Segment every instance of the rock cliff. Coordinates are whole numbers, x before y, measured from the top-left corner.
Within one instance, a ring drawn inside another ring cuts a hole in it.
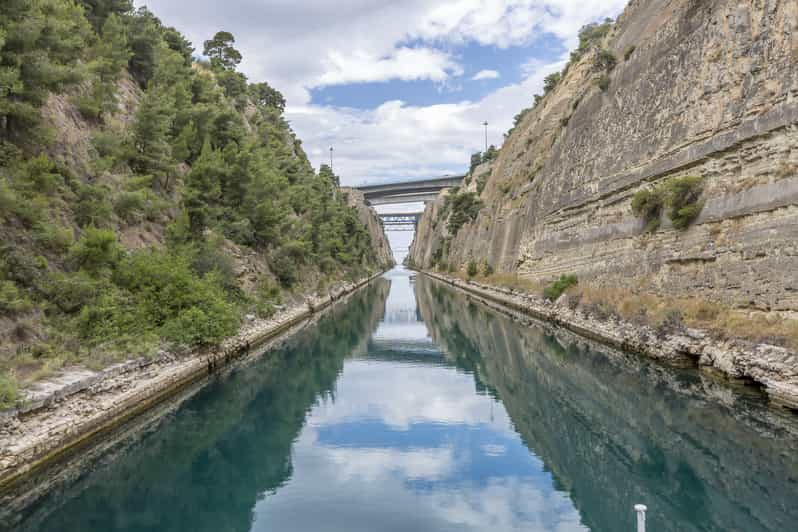
[[[468,260],[487,261],[499,272],[511,272],[541,284],[563,274],[576,274],[582,282],[667,296],[689,296],[786,318],[798,312],[798,37],[798,2],[781,0],[746,2],[727,0],[632,0],[602,41],[570,64],[560,81],[517,125],[503,146],[480,195],[484,206],[478,216],[450,238],[437,220],[444,197],[428,205],[410,255],[416,266],[430,268],[437,250],[446,244],[447,263],[461,268]],[[664,215],[658,231],[647,233],[644,221],[632,215],[631,204],[635,192],[680,176],[702,176],[704,209],[687,231],[676,230]],[[612,52],[618,63],[610,70],[600,68],[602,50]]]
[[[347,199],[348,204],[357,210],[360,220],[366,227],[371,239],[378,263],[384,269],[388,269],[395,263],[392,251],[388,240],[376,211],[366,203],[363,193],[356,189],[347,187],[342,187],[341,192]]]

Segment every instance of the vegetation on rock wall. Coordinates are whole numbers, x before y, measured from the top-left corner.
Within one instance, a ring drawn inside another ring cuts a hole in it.
[[[8,0],[0,8],[0,340],[0,404],[13,401],[14,378],[29,380],[43,369],[74,361],[95,366],[135,354],[150,354],[163,347],[212,346],[236,331],[244,313],[269,314],[285,292],[298,293],[337,278],[360,276],[379,267],[366,229],[338,189],[339,180],[327,166],[315,173],[283,115],[285,99],[266,83],[251,84],[235,69],[242,59],[231,33],[219,32],[203,44],[209,63],[195,62],[191,45],[177,30],[165,26],[147,8],[133,9],[131,0]],[[242,282],[241,271],[258,279],[258,283]],[[52,120],[62,114],[71,120]]]
[[[631,206],[634,215],[645,220],[645,230],[652,233],[659,228],[662,210],[666,209],[669,218],[676,229],[684,230],[697,218],[703,208],[704,202],[700,199],[703,191],[703,178],[696,176],[687,176],[669,180],[661,185],[654,188],[640,190],[633,196]]]

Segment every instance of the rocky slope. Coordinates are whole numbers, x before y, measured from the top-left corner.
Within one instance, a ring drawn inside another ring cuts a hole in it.
[[[785,319],[798,313],[798,128],[798,3],[785,1],[739,2],[728,0],[633,0],[601,43],[573,62],[554,90],[524,116],[505,143],[481,195],[484,207],[475,221],[464,226],[450,241],[447,263],[461,267],[470,259],[489,261],[497,271],[514,273],[544,283],[563,274],[573,274],[598,286],[621,287],[666,296],[688,295],[740,308],[765,311]],[[704,177],[703,211],[686,231],[676,231],[665,216],[655,234],[645,232],[645,222],[631,214],[631,199],[638,190],[686,174]],[[416,265],[427,268],[447,235],[434,221],[445,200],[429,204],[410,255]],[[615,55],[618,64],[608,74],[596,67],[602,47]],[[597,86],[604,76],[605,90]]]

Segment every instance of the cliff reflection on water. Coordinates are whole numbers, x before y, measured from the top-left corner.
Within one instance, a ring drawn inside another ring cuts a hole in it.
[[[794,415],[768,408],[759,397],[750,397],[694,370],[673,370],[645,360],[601,347],[561,330],[534,324],[525,327],[473,301],[466,295],[427,278],[419,278],[416,291],[421,312],[435,342],[460,365],[471,368],[477,381],[497,394],[527,446],[550,468],[558,485],[569,493],[585,524],[592,530],[608,531],[630,529],[618,516],[629,515],[632,503],[643,502],[649,506],[649,529],[661,531],[776,531],[793,529],[798,521],[798,426]]]
[[[437,281],[398,268],[303,330],[283,346],[222,375],[144,427],[124,437],[77,475],[33,506],[15,513],[9,529],[21,531],[140,532],[293,531],[492,530],[621,532],[634,529],[632,504],[647,503],[651,531],[743,531],[789,530],[798,519],[794,503],[798,474],[798,430],[794,419],[692,371],[670,370],[633,356],[598,347],[565,332],[535,324],[522,325]]]

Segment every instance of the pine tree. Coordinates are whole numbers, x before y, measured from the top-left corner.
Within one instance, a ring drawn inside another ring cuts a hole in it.
[[[0,35],[2,42],[0,53],[0,139],[16,140],[35,131],[39,124],[39,107],[51,91],[58,91],[66,85],[80,81],[83,73],[77,64],[86,46],[91,30],[80,6],[69,0],[4,0],[0,20]]]

